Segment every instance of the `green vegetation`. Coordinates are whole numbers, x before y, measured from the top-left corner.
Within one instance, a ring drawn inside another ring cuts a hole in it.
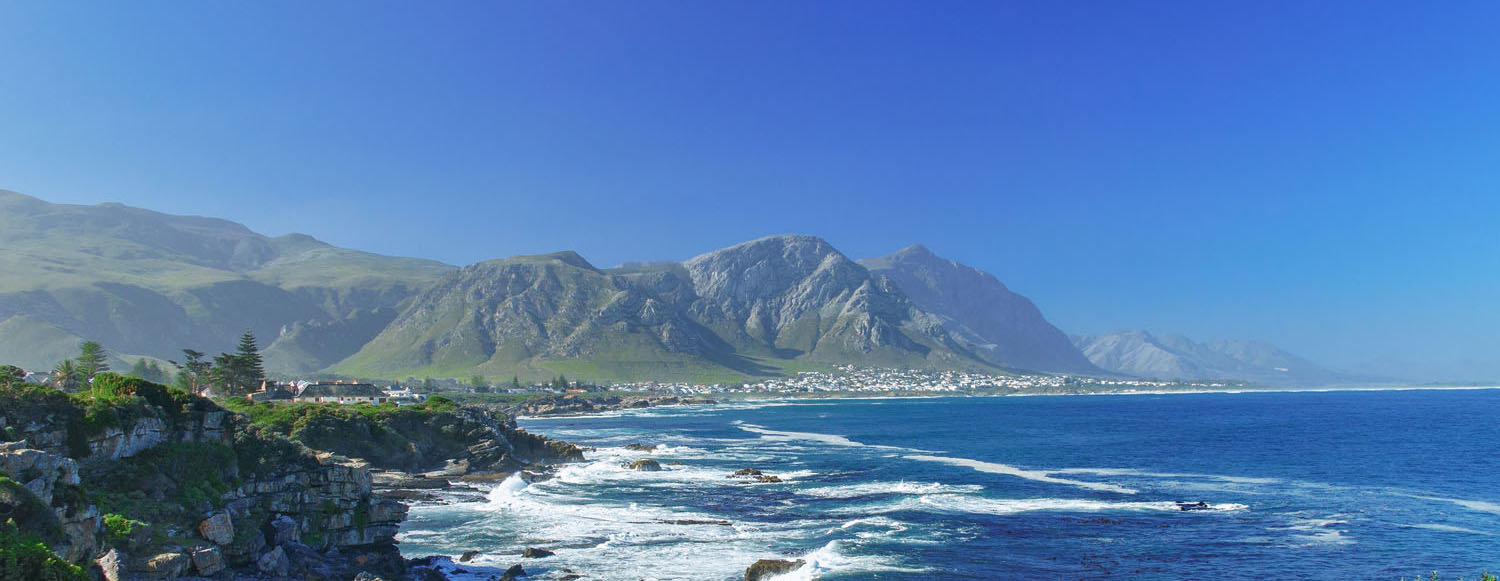
[[[137,520],[131,519],[119,514],[105,514],[103,520],[107,542],[113,546],[122,546],[130,542],[130,537],[136,532],[147,528],[147,523]]]
[[[416,471],[429,468],[434,459],[461,456],[472,442],[479,427],[457,413],[458,405],[450,399],[435,395],[420,405],[411,406],[381,405],[336,405],[305,403],[255,403],[244,400],[227,401],[226,406],[247,418],[254,428],[291,439],[312,448],[365,459],[380,467]]]
[[[22,532],[13,520],[8,520],[0,524],[0,581],[88,581],[90,578],[82,568],[67,562],[56,556],[40,538]]]

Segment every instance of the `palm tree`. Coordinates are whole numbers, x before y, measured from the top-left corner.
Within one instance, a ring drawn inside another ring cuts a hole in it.
[[[76,391],[81,388],[82,378],[82,374],[72,359],[63,361],[56,366],[53,373],[52,382],[56,385],[58,389],[71,392]]]

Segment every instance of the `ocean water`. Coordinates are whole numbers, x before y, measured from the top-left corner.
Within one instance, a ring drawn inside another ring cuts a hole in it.
[[[565,466],[554,479],[528,484],[515,477],[498,485],[480,502],[415,506],[400,538],[406,555],[452,555],[476,549],[482,554],[465,568],[481,579],[518,562],[537,578],[559,578],[574,571],[591,579],[741,579],[746,566],[761,558],[803,559],[806,564],[788,579],[1400,579],[1440,571],[1446,580],[1500,569],[1500,390],[1396,391],[835,400],[804,400],[653,409],[594,417],[524,420],[526,429],[593,447],[586,463]],[[778,475],[783,483],[748,483],[727,475],[743,466]],[[621,464],[649,456],[668,468],[661,472],[630,471]],[[552,558],[519,559],[520,550],[533,545],[557,552]],[[1178,502],[1208,502],[1210,510],[1181,511]],[[650,453],[622,449],[630,442],[661,446]]]

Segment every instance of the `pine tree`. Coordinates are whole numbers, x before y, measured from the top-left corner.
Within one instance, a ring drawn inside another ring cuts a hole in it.
[[[75,363],[77,371],[84,381],[89,381],[99,374],[110,371],[105,350],[99,343],[92,341],[87,341],[80,347],[80,354]]]
[[[259,386],[266,378],[262,359],[254,335],[247,329],[242,336],[236,352],[235,357],[238,361],[241,378],[248,392]]]

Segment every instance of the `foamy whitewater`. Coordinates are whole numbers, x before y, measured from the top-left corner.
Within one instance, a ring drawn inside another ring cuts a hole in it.
[[[414,505],[400,540],[407,556],[478,554],[457,577],[486,580],[518,562],[536,579],[742,579],[746,567],[760,558],[801,559],[805,565],[784,579],[1227,578],[1407,578],[1437,570],[1447,578],[1500,569],[1500,459],[1500,390],[1204,394],[1102,397],[964,398],[803,401],[654,409],[592,417],[524,420],[527,429],[592,447],[587,462],[562,467],[553,478],[529,484],[516,476],[494,485],[485,501]],[[729,476],[736,469],[754,467],[783,481],[763,484]],[[665,467],[660,473],[629,470],[626,463],[650,457]],[[521,559],[527,546],[555,551],[549,558]],[[1200,501],[1208,508],[1184,511],[1179,503]],[[633,443],[659,446],[651,452],[626,450]]]

